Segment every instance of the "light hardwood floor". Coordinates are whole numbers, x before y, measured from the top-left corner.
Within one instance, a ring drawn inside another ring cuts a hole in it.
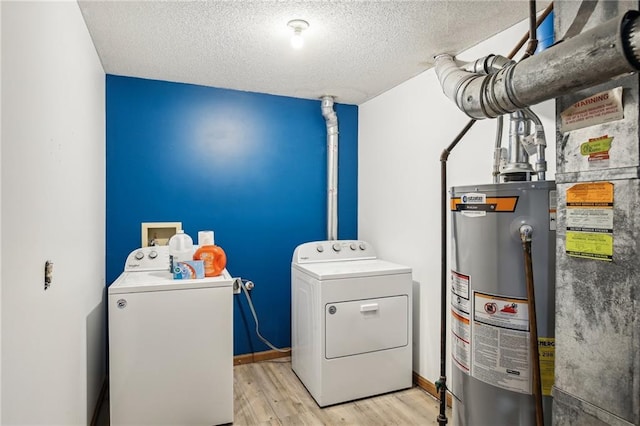
[[[438,401],[430,395],[418,387],[328,407],[321,409],[316,403],[291,369],[290,357],[236,366],[234,370],[234,425],[408,425],[437,425],[437,417],[439,409]],[[451,425],[451,415],[449,410],[447,416]]]
[[[436,420],[439,410],[438,400],[418,387],[323,408],[319,407],[291,369],[290,357],[234,366],[234,426],[291,425],[361,425],[365,426],[386,425],[438,425]],[[109,402],[107,393],[94,426],[109,426]],[[448,425],[452,425],[450,408],[447,412]]]

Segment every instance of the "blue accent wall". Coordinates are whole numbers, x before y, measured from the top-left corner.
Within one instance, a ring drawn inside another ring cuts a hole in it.
[[[535,53],[539,53],[545,50],[553,45],[555,41],[554,32],[554,13],[555,12],[551,11],[548,16],[544,19],[538,27],[536,32],[536,36],[538,40],[538,45],[536,49]]]
[[[141,222],[182,222],[183,228],[196,242],[198,230],[214,230],[216,243],[224,249],[228,257],[227,268],[232,275],[252,280],[257,285],[252,293],[260,324],[260,333],[278,347],[290,347],[290,279],[291,257],[296,246],[305,242],[326,239],[326,176],[327,162],[325,121],[321,113],[320,100],[309,100],[168,82],[106,75],[107,160],[106,269],[107,284],[113,282],[122,271],[127,255],[140,246]],[[340,239],[355,239],[357,235],[357,106],[335,104],[339,125],[339,214],[338,233]],[[269,350],[255,335],[255,326],[245,296],[234,296],[234,353],[239,354]]]

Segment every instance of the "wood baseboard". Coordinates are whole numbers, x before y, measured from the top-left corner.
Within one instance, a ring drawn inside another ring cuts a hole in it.
[[[424,390],[433,396],[437,399],[441,398],[438,392],[437,392],[435,384],[426,379],[422,377],[417,373],[413,371],[413,381],[416,385]],[[447,406],[450,407],[452,406],[452,398],[451,394],[447,391]]]
[[[268,350],[270,351],[259,352],[234,356],[234,365],[239,365],[268,360],[286,357],[290,356],[292,352],[281,352],[273,350]]]

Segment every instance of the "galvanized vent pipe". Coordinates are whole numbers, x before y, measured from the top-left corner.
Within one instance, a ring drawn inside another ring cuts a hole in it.
[[[338,214],[338,122],[337,115],[333,109],[334,99],[332,96],[323,96],[321,106],[323,118],[325,118],[327,131],[327,229],[327,240],[337,240]]]
[[[626,13],[579,35],[551,47],[540,53],[513,64],[509,65],[490,75],[469,72],[459,68],[452,56],[446,54],[438,55],[435,59],[435,70],[444,93],[457,104],[461,110],[474,119],[493,118],[578,90],[599,84],[624,74],[640,70],[640,11],[627,11]]]

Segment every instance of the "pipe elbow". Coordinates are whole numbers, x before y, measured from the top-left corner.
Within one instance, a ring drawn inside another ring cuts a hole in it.
[[[513,107],[511,97],[506,95],[504,86],[511,81],[511,74],[516,63],[502,56],[490,55],[471,64],[469,68],[478,72],[471,72],[460,68],[450,55],[443,54],[436,57],[435,64],[435,70],[445,95],[455,102],[459,109],[472,118],[478,120],[486,118],[494,118],[506,113],[517,110],[520,106]]]
[[[330,134],[338,134],[338,120],[337,115],[333,108],[334,102],[333,97],[329,96],[323,96],[322,99],[321,108],[322,116],[325,118],[327,130]]]
[[[455,102],[459,109],[472,118],[477,119],[487,118],[483,115],[475,114],[466,105],[474,98],[473,94],[467,93],[467,89],[473,82],[478,80],[482,81],[484,77],[479,75],[459,68],[452,56],[446,54],[442,54],[435,57],[435,71],[442,88],[444,94],[450,99]]]
[[[445,54],[436,56],[435,61],[435,72],[442,88],[443,92],[447,97],[455,102],[460,107],[457,98],[461,87],[475,76],[474,74],[460,69],[454,60],[452,56]]]
[[[329,96],[322,97],[321,109],[322,115],[325,119],[327,124],[327,128],[337,126],[337,115],[333,108],[334,102],[333,97]]]

